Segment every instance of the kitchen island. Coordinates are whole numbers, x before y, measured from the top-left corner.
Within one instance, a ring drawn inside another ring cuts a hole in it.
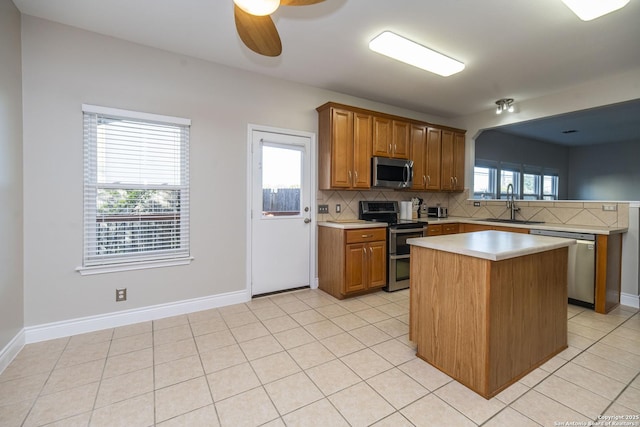
[[[410,239],[411,248],[410,321],[410,339],[416,343],[418,356],[487,399],[492,397],[567,347],[567,266],[568,246],[575,244],[574,240],[496,231],[479,232]]]

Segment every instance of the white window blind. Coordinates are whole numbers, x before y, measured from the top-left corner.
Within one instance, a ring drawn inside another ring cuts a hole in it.
[[[189,258],[189,120],[84,105],[84,248],[83,267],[88,267]]]

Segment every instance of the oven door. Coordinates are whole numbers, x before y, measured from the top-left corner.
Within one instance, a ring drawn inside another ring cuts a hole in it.
[[[388,262],[389,269],[388,286],[384,289],[390,292],[409,288],[410,268],[410,255],[389,255],[389,264]]]
[[[403,229],[393,228],[389,228],[389,254],[402,255],[410,255],[410,246],[407,242],[407,239],[423,237],[426,235],[426,227],[420,227],[422,228]]]

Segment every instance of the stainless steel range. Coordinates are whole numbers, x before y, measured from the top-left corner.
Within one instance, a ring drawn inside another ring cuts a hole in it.
[[[390,292],[408,288],[410,277],[410,246],[406,243],[407,239],[417,237],[423,237],[427,235],[427,224],[411,220],[398,220],[398,203],[394,201],[359,201],[359,219],[369,221],[387,223],[387,244],[388,276],[387,285],[384,290]]]

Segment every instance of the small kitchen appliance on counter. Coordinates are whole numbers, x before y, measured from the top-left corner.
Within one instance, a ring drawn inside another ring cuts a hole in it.
[[[434,207],[428,207],[427,210],[427,215],[428,217],[437,218],[447,218],[448,216],[448,209],[445,207],[436,206]]]
[[[387,232],[387,286],[383,289],[388,292],[409,288],[410,262],[410,246],[407,242],[408,238],[423,237],[427,235],[427,224],[422,222],[398,219],[398,201],[359,201],[359,220],[388,223]]]

